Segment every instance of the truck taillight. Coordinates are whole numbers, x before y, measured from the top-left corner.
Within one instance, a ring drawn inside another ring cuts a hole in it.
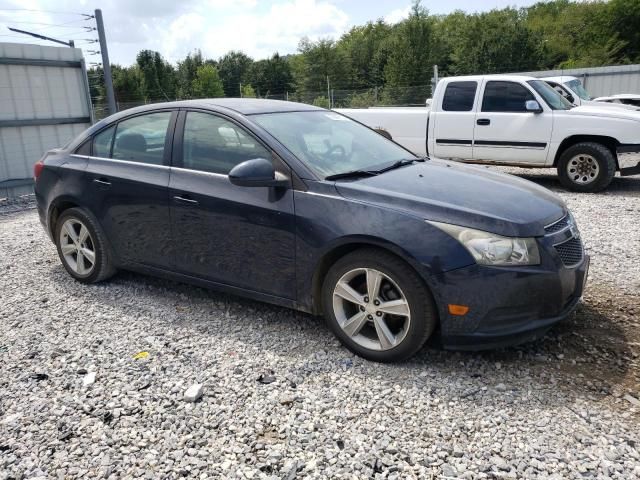
[[[34,181],[37,181],[43,169],[44,169],[44,165],[43,160],[40,160],[34,164]]]

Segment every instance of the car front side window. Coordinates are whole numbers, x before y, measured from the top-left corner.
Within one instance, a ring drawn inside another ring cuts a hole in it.
[[[229,121],[215,115],[199,112],[187,112],[184,128],[182,159],[182,167],[189,169],[225,175],[235,166],[244,161],[259,158],[271,159],[271,154],[267,149],[240,127]]]

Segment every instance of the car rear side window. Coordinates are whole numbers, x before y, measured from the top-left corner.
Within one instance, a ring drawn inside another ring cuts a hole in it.
[[[218,116],[199,112],[188,112],[185,122],[184,131],[182,164],[184,168],[226,175],[233,167],[242,162],[251,159],[260,158],[271,159],[271,153],[244,130],[233,123]]]
[[[485,87],[482,108],[482,112],[527,112],[525,104],[529,100],[535,100],[533,94],[525,87],[518,83],[506,81],[488,81]]]
[[[157,112],[138,116],[118,122],[112,152],[112,158],[117,159],[157,165],[163,164],[166,135],[172,112]]]
[[[113,137],[115,130],[115,125],[108,128],[95,135],[93,139],[93,150],[92,155],[95,157],[110,158],[111,148]]]
[[[443,99],[442,110],[445,111],[471,111],[473,107],[475,97],[477,88],[477,82],[473,81],[461,81],[457,82],[451,82],[447,85]]]

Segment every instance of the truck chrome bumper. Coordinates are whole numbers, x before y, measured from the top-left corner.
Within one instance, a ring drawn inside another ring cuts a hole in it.
[[[622,144],[617,147],[617,152],[618,162],[620,169],[620,174],[624,176],[640,174],[640,144]]]

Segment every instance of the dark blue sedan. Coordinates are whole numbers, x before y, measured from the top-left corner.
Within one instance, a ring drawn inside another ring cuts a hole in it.
[[[574,221],[563,202],[551,192],[528,181],[474,167],[418,157],[382,135],[335,112],[297,103],[251,99],[213,99],[150,105],[121,112],[95,124],[65,147],[51,151],[35,165],[36,193],[41,221],[55,244],[64,267],[77,281],[92,283],[107,279],[119,268],[177,279],[321,315],[344,345],[361,356],[378,361],[397,361],[412,356],[437,332],[445,347],[467,349],[489,348],[534,339],[573,311],[582,294],[589,262]]]

